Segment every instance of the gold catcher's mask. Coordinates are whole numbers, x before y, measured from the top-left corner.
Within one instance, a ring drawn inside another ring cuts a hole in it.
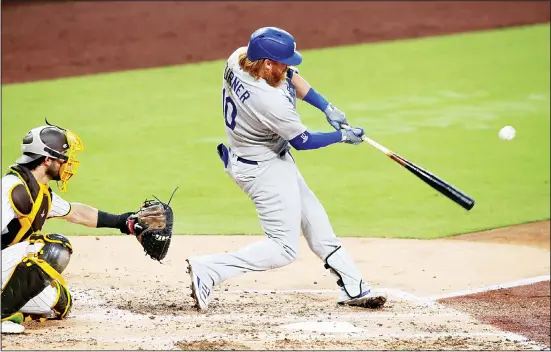
[[[63,193],[66,191],[68,182],[76,173],[79,167],[80,162],[77,158],[76,154],[84,150],[83,144],[79,136],[73,132],[51,124],[46,120],[47,125],[34,128],[26,134],[21,147],[23,154],[16,162],[23,165],[35,160],[41,156],[45,156],[64,161],[59,171],[61,186],[57,185]]]

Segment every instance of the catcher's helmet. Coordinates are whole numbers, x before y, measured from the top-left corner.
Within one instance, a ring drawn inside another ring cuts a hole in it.
[[[251,35],[247,51],[247,56],[252,62],[261,59],[269,59],[288,65],[296,66],[302,62],[302,56],[296,49],[296,43],[293,36],[284,30],[276,27],[264,27],[257,30]]]
[[[64,161],[68,160],[66,153],[69,148],[67,138],[63,130],[55,126],[41,126],[32,129],[24,136],[21,147],[23,154],[16,162],[19,164],[25,164],[35,160],[42,156],[46,156],[52,158],[59,159]]]
[[[43,156],[61,160],[64,162],[60,169],[61,190],[65,193],[68,180],[77,172],[80,163],[75,154],[84,150],[82,142],[79,136],[70,131],[54,125],[49,124],[46,119],[47,125],[38,127],[32,129],[24,136],[21,147],[23,155],[17,159],[16,164],[26,164],[35,160]]]

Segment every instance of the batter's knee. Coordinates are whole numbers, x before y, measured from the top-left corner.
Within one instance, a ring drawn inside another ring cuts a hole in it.
[[[284,243],[280,241],[275,241],[278,246],[279,246],[280,256],[280,262],[278,266],[279,267],[280,267],[288,265],[292,263],[297,259],[299,251],[299,246],[298,244]]]

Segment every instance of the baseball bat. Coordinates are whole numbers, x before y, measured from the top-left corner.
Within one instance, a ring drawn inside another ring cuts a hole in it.
[[[404,167],[427,184],[459,205],[468,211],[474,208],[475,200],[470,197],[450,184],[426,170],[411,162],[385,147],[365,135],[361,139],[385,154],[393,160]],[[343,125],[344,128],[350,128],[347,125]]]

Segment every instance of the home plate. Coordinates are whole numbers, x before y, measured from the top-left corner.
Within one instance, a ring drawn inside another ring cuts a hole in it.
[[[346,322],[301,322],[280,326],[287,329],[303,330],[306,331],[323,332],[332,333],[355,332],[362,332],[363,330],[354,326],[353,324]]]

